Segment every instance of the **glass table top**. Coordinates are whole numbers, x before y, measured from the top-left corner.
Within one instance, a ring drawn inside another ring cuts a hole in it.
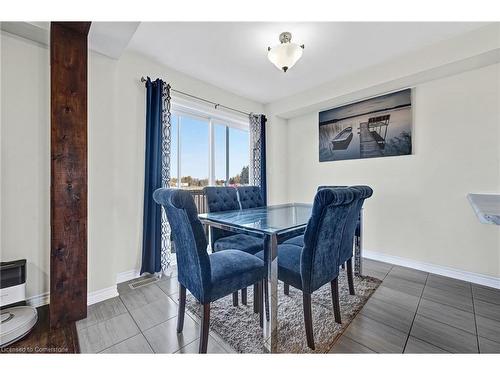
[[[238,228],[250,230],[266,234],[279,234],[302,227],[306,225],[311,215],[312,208],[312,204],[295,203],[287,204],[240,210],[209,213],[199,215],[200,220],[208,224],[211,222]]]

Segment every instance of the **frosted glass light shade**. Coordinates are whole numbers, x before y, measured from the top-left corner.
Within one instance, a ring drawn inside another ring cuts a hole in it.
[[[279,69],[285,72],[289,69],[294,66],[296,62],[300,59],[303,53],[303,47],[300,46],[294,43],[289,42],[287,43],[283,43],[274,47],[268,51],[268,59]]]

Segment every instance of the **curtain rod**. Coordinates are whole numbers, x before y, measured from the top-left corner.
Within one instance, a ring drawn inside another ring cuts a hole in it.
[[[214,105],[215,110],[216,109],[223,108],[232,111],[237,112],[246,116],[250,116],[250,113],[243,112],[243,111],[226,106],[211,101],[200,97],[171,88],[170,91],[178,93],[195,99]],[[147,79],[142,76],[140,81],[144,83],[147,82]]]

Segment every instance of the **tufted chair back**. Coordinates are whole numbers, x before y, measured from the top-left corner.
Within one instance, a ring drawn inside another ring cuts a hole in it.
[[[325,188],[333,189],[340,188],[346,188],[349,186],[343,185],[335,186],[321,185],[319,187],[318,185],[317,191],[318,191]]]
[[[301,255],[301,273],[304,292],[311,293],[338,276],[339,268],[339,256],[344,238],[347,234],[345,230],[350,218],[349,214],[353,206],[357,204],[360,194],[355,188],[337,188],[335,189],[320,189],[315,196],[311,217],[308,222],[304,237],[304,245]]]
[[[213,212],[237,210],[240,209],[237,192],[234,187],[221,187],[209,186],[203,188],[207,201],[208,212]],[[231,232],[216,228],[210,228],[210,235],[211,247],[214,248],[214,242],[219,239],[235,234]]]
[[[260,187],[256,186],[239,186],[237,188],[240,205],[241,209],[256,208],[265,206],[261,193]]]
[[[351,188],[358,190],[360,194],[360,198],[357,204],[353,206],[349,215],[348,223],[349,223],[346,227],[346,235],[344,238],[344,242],[342,245],[340,253],[340,264],[344,263],[353,256],[353,239],[355,234],[359,236],[358,230],[360,213],[365,199],[371,197],[373,191],[370,187],[362,185],[355,185],[350,187]],[[318,191],[325,188],[336,189],[340,186],[319,186]]]
[[[208,291],[210,287],[211,270],[209,257],[206,250],[207,243],[203,227],[198,217],[197,209],[193,198],[190,192],[177,189],[160,188],[155,191],[153,195],[153,199],[164,207],[172,232],[176,247],[177,264],[178,272],[178,281],[184,286],[200,301],[205,300],[204,296]]]

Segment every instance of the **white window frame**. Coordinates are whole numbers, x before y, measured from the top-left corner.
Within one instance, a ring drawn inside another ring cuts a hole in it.
[[[250,133],[248,117],[215,108],[205,103],[201,103],[176,96],[172,96],[171,103],[171,117],[177,116],[177,176],[172,176],[177,178],[177,187],[180,188],[182,172],[181,149],[181,138],[182,116],[189,117],[204,121],[208,123],[208,132],[209,136],[208,143],[208,183],[211,187],[215,185],[215,124],[225,126],[226,130],[226,166],[229,159],[229,147],[227,143],[230,128],[246,131]],[[251,152],[250,151],[250,135],[249,133],[248,156],[248,163],[250,167]],[[229,178],[227,167],[226,168],[226,185]],[[249,183],[252,177],[249,174]]]

